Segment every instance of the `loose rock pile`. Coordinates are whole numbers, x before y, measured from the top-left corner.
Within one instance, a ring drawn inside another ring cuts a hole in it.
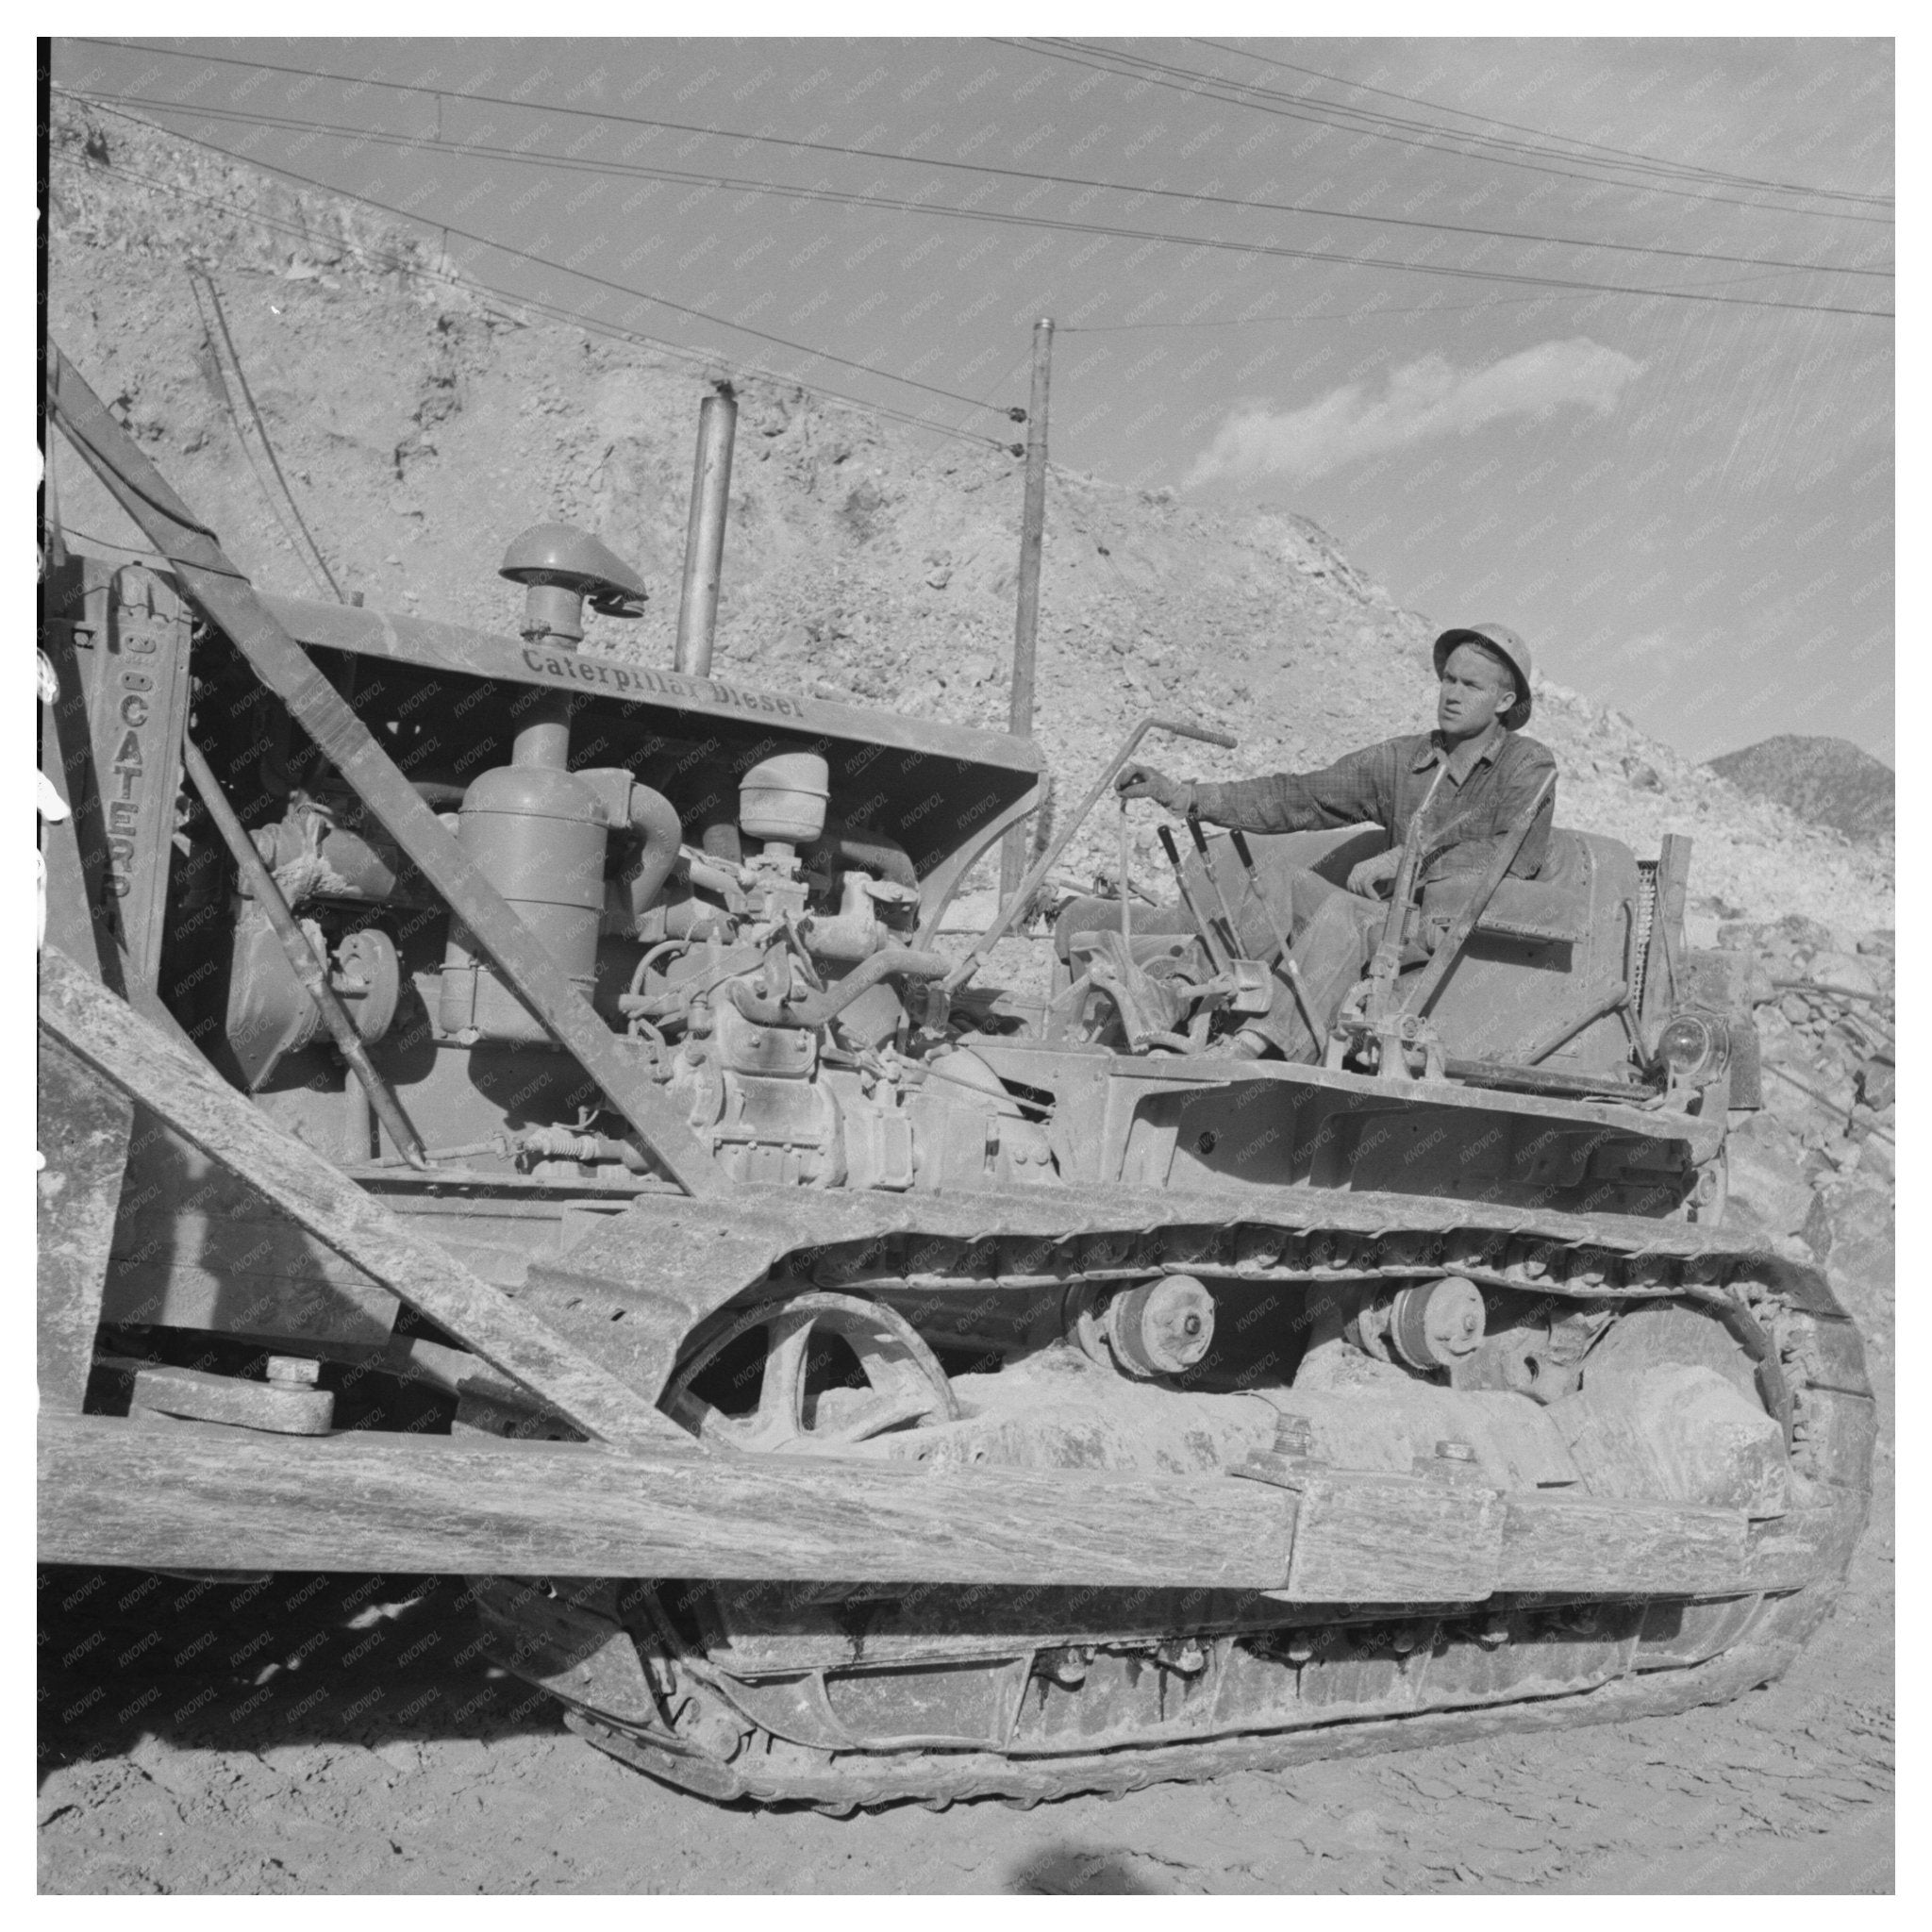
[[[1890,930],[1839,933],[1796,914],[1772,924],[1729,924],[1719,934],[1721,944],[1751,952],[1759,963],[1757,1017],[1764,1067],[1762,1111],[1740,1117],[1730,1137],[1730,1220],[1773,1237],[1796,1239],[1827,1268],[1870,1339],[1889,1350],[1891,1335],[1896,1143],[1895,935]]]

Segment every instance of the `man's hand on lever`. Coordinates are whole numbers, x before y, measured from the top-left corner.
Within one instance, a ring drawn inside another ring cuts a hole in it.
[[[1194,795],[1192,782],[1172,779],[1153,766],[1139,762],[1131,762],[1123,767],[1114,781],[1116,792],[1124,800],[1150,799],[1171,812],[1185,815]]]
[[[1383,896],[1378,889],[1386,884],[1392,885],[1401,867],[1402,850],[1399,845],[1357,864],[1348,874],[1347,889],[1351,893],[1375,900]]]
[[[1193,807],[1196,788],[1191,781],[1173,779],[1153,765],[1136,761],[1125,764],[1114,778],[1114,790],[1124,800],[1148,799],[1178,816],[1186,816]],[[1402,864],[1402,850],[1399,845],[1356,865],[1348,874],[1347,889],[1353,894],[1373,900],[1382,899],[1396,878]]]

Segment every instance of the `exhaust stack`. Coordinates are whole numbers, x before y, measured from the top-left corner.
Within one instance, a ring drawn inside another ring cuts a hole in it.
[[[702,401],[675,650],[675,670],[696,675],[708,675],[713,648],[737,411],[736,396],[728,382],[719,381],[716,392]]]

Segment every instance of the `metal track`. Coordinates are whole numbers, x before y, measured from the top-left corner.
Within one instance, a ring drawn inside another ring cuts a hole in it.
[[[581,1711],[565,1711],[566,1725],[591,1744],[669,1785],[716,1800],[803,1805],[836,1816],[909,1800],[941,1809],[963,1800],[997,1798],[1023,1807],[1084,1795],[1121,1793],[1165,1782],[1196,1782],[1244,1771],[1271,1771],[1396,1750],[1470,1742],[1504,1732],[1534,1732],[1665,1715],[1732,1698],[1779,1675],[1796,1652],[1796,1643],[1753,1645],[1695,1666],[1646,1674],[1580,1692],[1475,1708],[1343,1723],[1292,1731],[1053,1758],[1021,1758],[991,1753],[926,1753],[831,1757],[823,1772],[773,1776],[741,1765],[664,1749],[641,1735]]]
[[[584,1707],[567,1707],[566,1723],[589,1741],[666,1783],[716,1799],[802,1804],[841,1814],[870,1806],[918,1800],[941,1807],[963,1799],[995,1796],[1019,1805],[1412,1746],[1467,1740],[1502,1731],[1635,1719],[1730,1698],[1780,1674],[1809,1629],[1829,1611],[1868,1506],[1873,1407],[1859,1340],[1817,1271],[1764,1254],[1712,1243],[1691,1256],[1622,1256],[1570,1274],[1567,1245],[1518,1235],[1507,1241],[1492,1268],[1467,1271],[1511,1287],[1535,1286],[1567,1299],[1642,1304],[1662,1293],[1713,1307],[1755,1362],[1760,1396],[1785,1426],[1791,1468],[1810,1502],[1840,1511],[1842,1561],[1827,1561],[1793,1593],[1766,1598],[1751,1624],[1707,1662],[1639,1669],[1592,1688],[1467,1708],[1351,1720],[1182,1742],[1165,1740],[1064,1757],[1008,1755],[993,1750],[823,1753],[816,1762],[761,1763],[758,1738],[730,1762]],[[1442,1236],[1406,1231],[1361,1239],[1350,1264],[1309,1267],[1310,1249],[1327,1257],[1324,1230],[1301,1235],[1291,1257],[1280,1230],[1266,1230],[1279,1251],[1258,1276],[1252,1229],[1209,1229],[1208,1272],[1221,1254],[1233,1279],[1281,1278],[1273,1272],[1292,1267],[1291,1278],[1330,1281],[1441,1270]],[[1196,1238],[1196,1231],[1168,1229],[1158,1236],[1117,1236],[1112,1265],[1032,1278],[1028,1285],[1078,1278],[1115,1279],[1147,1264],[1137,1243]],[[1535,1277],[1521,1273],[1530,1242],[1541,1249]],[[871,1249],[872,1268],[908,1259]],[[1552,1250],[1564,1251],[1563,1281],[1553,1280]],[[962,1273],[945,1279],[985,1286],[985,1276]],[[913,1270],[919,1287],[937,1286],[933,1273]],[[1097,1261],[1107,1238],[1084,1237]],[[849,1282],[835,1255],[820,1261]],[[1246,1239],[1251,1248],[1237,1266],[1234,1250]]]
[[[1041,1291],[1141,1278],[1175,1268],[1206,1279],[1328,1286],[1456,1274],[1486,1285],[1574,1300],[1637,1304],[1666,1297],[1696,1300],[1721,1315],[1757,1365],[1759,1393],[1785,1426],[1794,1471],[1810,1474],[1814,1433],[1804,1413],[1811,1383],[1837,1393],[1870,1397],[1857,1334],[1819,1272],[1758,1249],[1740,1249],[1686,1227],[1670,1231],[1691,1239],[1674,1253],[1658,1247],[1621,1252],[1607,1242],[1580,1241],[1571,1233],[1407,1230],[1285,1232],[1278,1227],[1241,1224],[1080,1238],[1077,1253],[1066,1245],[996,1236],[976,1243],[941,1242],[914,1236],[819,1252],[811,1279],[823,1285],[863,1290],[885,1297],[947,1291]]]

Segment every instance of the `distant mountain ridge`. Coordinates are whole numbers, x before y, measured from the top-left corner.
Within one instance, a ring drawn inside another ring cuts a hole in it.
[[[1800,816],[1855,839],[1890,838],[1895,830],[1895,774],[1892,769],[1850,741],[1837,737],[1786,734],[1708,760],[1709,768],[1745,791],[1783,804]]]

